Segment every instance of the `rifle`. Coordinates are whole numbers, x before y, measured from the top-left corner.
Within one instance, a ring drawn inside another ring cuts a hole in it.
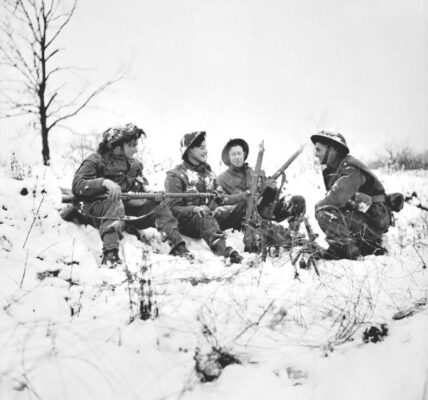
[[[150,199],[155,201],[160,202],[167,198],[213,198],[217,196],[215,193],[193,193],[189,192],[185,193],[170,193],[160,192],[148,193],[145,192],[141,193],[121,193],[121,199],[125,201],[129,200],[138,199]],[[62,203],[70,203],[82,201],[91,201],[102,200],[107,199],[108,196],[106,194],[102,195],[92,196],[84,196],[62,195]]]
[[[244,224],[247,227],[251,220],[254,219],[254,214],[257,209],[258,197],[259,197],[258,192],[258,182],[261,175],[261,167],[263,158],[264,150],[264,141],[262,141],[259,146],[259,149],[254,175],[253,174],[250,190],[250,195],[248,198],[248,203],[246,211],[245,220]]]

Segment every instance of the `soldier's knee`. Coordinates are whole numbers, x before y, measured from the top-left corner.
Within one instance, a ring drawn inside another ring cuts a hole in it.
[[[332,220],[332,213],[326,210],[318,210],[316,211],[315,212],[315,217],[320,227],[324,230],[324,228],[328,227]]]
[[[111,215],[116,217],[123,216],[125,215],[125,211],[123,202],[121,201],[113,201],[109,199],[105,199],[104,201],[103,199],[103,208],[105,211],[106,215]]]
[[[291,197],[290,202],[291,202],[293,206],[292,209],[294,214],[304,214],[306,211],[306,202],[304,197],[300,195],[295,195]]]

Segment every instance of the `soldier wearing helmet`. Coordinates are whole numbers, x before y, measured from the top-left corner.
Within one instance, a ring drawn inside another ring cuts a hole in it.
[[[222,151],[222,159],[224,164],[228,166],[227,170],[218,176],[217,180],[224,191],[228,194],[249,193],[254,175],[254,170],[245,162],[248,156],[249,150],[248,142],[240,138],[228,140]],[[302,196],[293,196],[287,200],[283,197],[279,198],[278,202],[273,210],[272,217],[277,222],[283,222],[286,218],[293,230],[298,224],[305,212],[306,207],[305,200]],[[259,186],[260,202],[258,206],[258,210],[262,218],[270,218],[270,209],[277,194],[278,189],[275,181],[266,179],[264,171],[262,171],[261,181],[266,183]],[[280,243],[280,245],[286,245],[291,243],[291,237],[288,231],[281,225],[274,224],[271,232],[274,237],[267,239],[273,243]],[[246,251],[252,252],[257,251],[259,246],[256,246],[254,241],[250,240],[245,245]],[[242,228],[242,223],[245,216],[246,208],[245,204],[241,218],[241,224],[238,229]],[[246,239],[250,237],[247,234]]]
[[[180,232],[194,238],[203,238],[215,254],[229,258],[232,263],[238,263],[242,260],[242,256],[230,246],[227,245],[224,232],[222,230],[230,228],[239,223],[240,210],[235,207],[227,207],[231,204],[243,199],[243,195],[236,198],[230,197],[226,198],[219,196],[207,203],[201,198],[171,199],[169,203],[174,216],[178,219]],[[185,134],[180,143],[182,158],[183,162],[167,173],[165,184],[166,191],[174,193],[199,192],[212,192],[218,194],[221,189],[217,183],[215,174],[207,162],[206,132],[198,131]],[[228,222],[219,225],[219,220]]]
[[[118,252],[120,240],[126,227],[138,233],[138,229],[144,229],[150,227],[157,227],[167,238],[172,247],[171,254],[188,255],[189,253],[178,230],[178,223],[167,206],[159,204],[153,200],[131,200],[127,202],[121,200],[121,193],[130,192],[144,192],[148,183],[143,174],[143,165],[133,156],[137,153],[138,138],[146,136],[143,130],[132,124],[128,124],[110,128],[105,131],[97,152],[85,159],[75,174],[72,185],[73,195],[83,199],[83,213],[90,218],[91,222],[98,229],[103,242],[103,258],[102,263],[110,267],[114,267],[121,262]],[[93,201],[93,196],[107,194],[107,199]],[[138,217],[129,221],[125,219],[125,215]],[[142,216],[146,217],[137,219]]]
[[[322,131],[310,137],[315,147],[315,155],[324,167],[323,174],[324,181],[327,192],[325,197],[316,204],[315,215],[321,228],[325,233],[329,248],[323,255],[327,258],[345,258],[354,259],[361,255],[374,254],[380,254],[385,252],[381,245],[381,237],[388,229],[391,223],[391,212],[383,185],[372,171],[364,164],[349,154],[349,148],[342,134],[333,132]]]

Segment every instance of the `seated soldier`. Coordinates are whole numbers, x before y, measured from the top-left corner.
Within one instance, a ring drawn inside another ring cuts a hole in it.
[[[75,174],[72,185],[72,191],[75,196],[83,200],[83,212],[90,218],[93,225],[98,228],[103,242],[103,255],[102,264],[113,267],[121,263],[118,252],[119,242],[123,235],[125,224],[135,229],[144,229],[150,227],[156,227],[168,240],[172,247],[171,254],[185,256],[190,255],[178,230],[178,223],[168,207],[153,200],[139,200],[121,201],[121,193],[130,192],[144,192],[147,182],[142,173],[142,164],[133,157],[137,150],[138,138],[146,136],[143,130],[132,124],[110,128],[103,133],[103,139],[99,146],[98,151],[85,159]],[[94,196],[104,195],[108,196],[104,199],[93,200]],[[125,220],[125,215],[138,217],[132,220]]]
[[[323,171],[324,182],[327,192],[326,196],[316,204],[315,215],[321,228],[325,233],[329,248],[322,256],[335,259],[343,258],[354,259],[361,255],[374,254],[382,254],[386,251],[381,247],[381,237],[388,229],[391,223],[391,212],[383,185],[370,169],[360,161],[348,154],[349,150],[345,138],[339,133],[322,131],[310,137],[315,147],[315,155],[325,167]]]
[[[215,254],[230,258],[231,263],[240,263],[242,259],[241,255],[226,243],[225,237],[214,215],[226,213],[230,227],[237,223],[241,212],[218,206],[226,204],[230,201],[243,203],[244,196],[240,195],[238,199],[227,198],[222,200],[214,199],[205,204],[203,199],[197,198],[178,198],[169,200],[169,204],[174,215],[178,219],[180,232],[192,238],[203,238]],[[165,184],[166,191],[172,193],[217,193],[219,188],[216,182],[216,176],[207,163],[206,131],[186,133],[181,141],[182,163],[167,173]]]
[[[248,156],[249,150],[249,146],[245,140],[237,138],[230,140],[223,149],[222,154],[222,160],[229,168],[217,177],[217,182],[227,194],[249,193],[255,171],[245,162]],[[283,196],[279,198],[274,208],[272,208],[278,189],[274,180],[266,179],[264,171],[261,171],[262,175],[260,181],[267,183],[259,186],[258,190],[261,197],[257,208],[261,217],[267,219],[281,222],[287,219],[291,230],[297,229],[304,214],[306,209],[305,200],[302,196],[292,196],[288,202]],[[280,243],[280,245],[285,245],[289,244],[291,239],[289,233],[280,225],[273,225],[269,235],[275,236],[267,240],[272,243]],[[242,228],[242,223],[245,217],[246,207],[242,211],[240,222],[238,228]],[[246,244],[246,251],[257,251],[251,244]],[[220,226],[222,229],[222,224],[220,221]]]

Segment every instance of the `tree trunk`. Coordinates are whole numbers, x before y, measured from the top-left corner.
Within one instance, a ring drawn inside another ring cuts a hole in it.
[[[42,148],[43,164],[47,166],[51,165],[50,164],[50,152],[48,140],[48,132],[50,132],[46,129],[46,125],[44,128],[43,125],[41,130],[42,140]]]

